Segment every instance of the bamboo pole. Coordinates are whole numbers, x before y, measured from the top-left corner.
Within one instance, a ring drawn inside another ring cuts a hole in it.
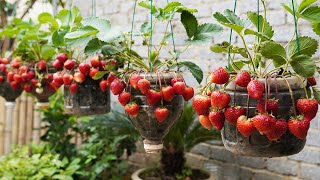
[[[33,98],[29,96],[27,98],[27,106],[26,113],[27,111],[26,124],[26,143],[28,144],[32,142],[32,138],[33,124],[33,120],[34,116],[33,115],[34,107]]]
[[[5,107],[4,103],[5,101],[1,96],[0,101],[0,154],[3,154],[4,152],[4,140],[5,132],[4,134],[5,122]]]
[[[6,112],[5,130],[5,148],[4,153],[6,154],[10,152],[11,148],[11,136],[12,130],[13,114],[14,108],[16,103],[14,102],[5,102]]]
[[[17,129],[19,130],[17,131],[18,137],[18,144],[20,145],[24,145],[26,142],[26,123],[27,117],[26,113],[27,109],[26,104],[26,99],[27,99],[25,94],[22,94],[20,97],[20,102],[18,111],[19,113],[18,122],[19,120],[19,125]]]

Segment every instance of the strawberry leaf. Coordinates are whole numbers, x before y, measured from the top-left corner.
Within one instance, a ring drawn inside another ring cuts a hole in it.
[[[304,55],[298,55],[300,56],[296,56],[291,59],[290,63],[292,67],[297,74],[302,76],[305,77],[312,77],[314,75],[316,67],[316,65],[312,58],[310,56]]]
[[[102,43],[98,40],[100,39],[95,38],[95,39],[90,40],[86,46],[84,51],[85,53],[85,54],[89,55],[93,54],[98,53],[101,51]]]
[[[318,6],[312,6],[304,10],[301,14],[301,16],[305,19],[309,21],[314,22],[320,23],[320,7]]]
[[[50,13],[46,12],[43,13],[42,13],[38,16],[38,20],[41,24],[48,23],[52,26],[49,28],[56,30],[59,28],[59,24],[58,23],[55,19]]]
[[[314,3],[318,1],[316,0],[303,0],[300,5],[298,9],[298,13],[299,11],[300,13],[308,7]]]
[[[197,27],[197,29],[192,39],[188,39],[187,42],[189,42],[191,44],[203,44],[211,41],[214,35],[218,34],[218,33],[222,32],[223,28],[220,26],[215,24],[209,23],[205,23],[207,24],[203,24]]]
[[[212,52],[219,53],[228,53],[230,50],[230,53],[239,54],[243,57],[248,58],[248,55],[245,48],[242,48],[235,46],[230,45],[228,42],[224,42],[221,44],[216,44],[210,47],[210,49]]]
[[[271,59],[272,59],[275,66],[278,67],[282,65],[286,64],[287,60],[287,56],[284,47],[279,44],[275,42],[270,41],[265,43],[261,46],[261,55],[266,58]]]
[[[320,36],[320,23],[313,23],[312,26],[314,32],[319,36]]]
[[[181,15],[181,21],[184,26],[186,31],[189,38],[192,38],[196,32],[197,31],[198,23],[196,17],[192,14],[186,11],[183,11]]]
[[[224,14],[218,12],[213,15],[216,20],[221,24],[232,29],[238,33],[239,34],[241,33],[244,28],[248,25],[248,22],[245,20],[240,19],[237,15],[236,15],[230,10],[228,9],[224,11]]]
[[[98,80],[102,78],[102,77],[108,73],[110,72],[108,71],[99,71],[99,72],[94,75],[96,76],[91,77],[95,80]]]
[[[319,105],[320,103],[320,88],[318,87],[312,87],[312,89],[314,97],[318,102]]]
[[[192,62],[188,61],[182,61],[184,62],[179,62],[178,65],[178,67],[182,67],[184,66],[188,68],[188,69],[195,78],[199,84],[202,82],[203,78],[203,72],[199,66]]]
[[[290,58],[295,57],[299,55],[306,55],[311,57],[312,55],[316,53],[318,46],[318,41],[310,37],[304,36],[306,37],[299,37],[299,49],[296,40],[292,40],[289,44],[288,49],[288,55]]]
[[[257,27],[258,31],[259,32],[260,32],[266,36],[271,39],[273,37],[274,33],[273,29],[269,22],[267,22],[260,14],[258,17],[258,14],[254,12],[248,12],[247,15],[251,22]],[[258,28],[259,26],[259,30]]]

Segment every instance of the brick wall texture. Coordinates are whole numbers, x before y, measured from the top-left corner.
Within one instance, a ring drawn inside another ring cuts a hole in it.
[[[194,148],[192,152],[188,157],[190,164],[197,165],[205,168],[216,175],[217,179],[268,179],[272,180],[277,179],[312,179],[316,180],[320,179],[320,130],[319,117],[312,121],[311,128],[308,135],[307,145],[301,153],[292,156],[280,158],[257,158],[238,156],[226,151],[221,142],[203,143]],[[129,31],[131,26],[131,22],[134,0],[111,0],[107,1],[101,0],[96,0],[96,15],[110,20],[113,26],[118,26],[125,31]],[[284,10],[280,4],[282,2],[289,3],[291,0],[267,0],[268,15],[268,19],[274,27],[276,40],[285,43],[291,39],[294,30],[293,21],[293,17]],[[181,56],[181,60],[190,60],[198,64],[206,74],[219,66],[227,66],[226,55],[217,54],[211,53],[208,46],[193,46]],[[193,8],[197,8],[199,11],[196,15],[200,22],[214,22],[212,16],[213,12],[222,11],[227,8],[233,9],[233,0],[198,0],[194,1],[188,0],[178,0],[183,4]],[[237,14],[244,16],[247,11],[256,11],[257,7],[257,1],[249,0],[238,0],[237,10]],[[174,23],[174,33],[176,44],[178,49],[183,49],[185,44],[186,35],[181,25]],[[92,5],[90,0],[73,0],[74,5],[79,6],[84,16],[91,16],[91,9]],[[299,23],[299,35],[307,35],[319,39],[313,32],[309,23],[302,20]],[[139,28],[141,24],[149,18],[148,13],[145,9],[138,7],[136,16],[135,29]],[[212,43],[218,43],[229,40],[229,31],[226,30],[220,35],[213,38]],[[154,36],[154,41],[159,40],[164,29],[164,25],[157,24]],[[199,86],[189,73],[184,75],[188,83],[194,85],[195,87]],[[140,46],[135,46],[134,49],[138,52],[145,55],[147,51],[146,47]],[[159,5],[165,5],[167,0],[159,0],[154,2]],[[237,42],[238,40],[235,35],[232,42]],[[166,57],[169,55],[163,52],[162,57]],[[142,41],[136,40],[136,45]],[[113,107],[118,107],[114,102]],[[180,20],[177,16],[176,20]],[[113,97],[114,101],[117,98]]]

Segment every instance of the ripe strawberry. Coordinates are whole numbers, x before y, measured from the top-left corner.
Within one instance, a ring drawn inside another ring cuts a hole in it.
[[[32,91],[32,86],[29,84],[25,84],[23,87],[23,88],[27,93],[31,93]]]
[[[60,60],[55,60],[52,65],[52,66],[58,70],[62,69],[62,68],[64,64],[59,61]]]
[[[65,53],[61,53],[57,55],[56,57],[57,61],[58,59],[62,64],[66,62],[68,58],[68,55]]]
[[[19,73],[20,75],[27,72],[29,69],[29,67],[27,66],[20,66],[19,71]]]
[[[107,84],[109,87],[111,83],[116,79],[118,79],[116,75],[115,74],[111,72],[108,76],[107,79]]]
[[[81,72],[85,75],[88,75],[90,73],[90,69],[91,69],[90,65],[86,63],[80,63],[78,67],[80,72]]]
[[[174,82],[173,88],[177,94],[182,95],[184,94],[186,87],[185,83],[183,82],[176,82],[175,84]]]
[[[107,81],[106,80],[102,80],[102,82],[101,80],[99,84],[101,91],[105,92],[107,90],[108,86],[107,85]]]
[[[194,89],[191,87],[186,87],[184,92],[183,95],[185,101],[189,101],[194,95]]]
[[[75,82],[82,83],[86,80],[84,79],[86,79],[84,74],[80,72],[76,72],[74,75],[74,77],[73,77]]]
[[[22,82],[26,82],[29,78],[28,74],[26,73],[22,73],[21,76],[21,80]]]
[[[46,61],[42,60],[41,60],[37,62],[37,69],[39,69],[41,71],[45,70],[47,66],[47,65]]]
[[[235,83],[239,86],[242,87],[247,87],[247,86],[251,80],[251,78],[250,74],[246,71],[242,71],[236,75]]]
[[[28,76],[29,81],[30,80],[34,78],[35,78],[35,72],[33,71],[29,71],[27,72]]]
[[[255,131],[255,127],[254,127],[252,119],[249,119],[245,116],[244,115],[240,116],[237,120],[236,125],[238,130],[244,137],[248,137]]]
[[[57,83],[55,80],[53,81],[49,84],[48,88],[50,88],[50,90],[54,91],[61,87],[62,83],[61,85],[58,81]]]
[[[127,105],[130,101],[131,97],[130,93],[126,92],[123,92],[119,94],[118,99],[119,103],[123,106]]]
[[[247,90],[250,97],[254,99],[260,99],[263,94],[265,90],[264,85],[260,82],[257,80],[254,80],[250,81],[247,87]]]
[[[130,81],[131,86],[135,89],[139,88],[137,86],[139,80],[143,78],[139,75],[135,74],[133,74],[130,78],[129,83]]]
[[[22,82],[21,81],[21,75],[17,74],[14,74],[13,78],[15,82],[16,81],[18,83]]]
[[[288,128],[288,125],[285,119],[281,119],[277,120],[275,125],[271,132],[270,132],[266,134],[267,138],[271,141],[275,141],[279,139],[280,139],[281,136],[285,134]]]
[[[105,67],[107,64],[107,62],[105,61],[101,61],[100,63],[99,70],[103,71],[106,70]]]
[[[163,108],[158,107],[154,110],[154,114],[158,122],[161,123],[167,118],[169,114],[169,110],[167,108],[163,107]]]
[[[6,58],[2,58],[2,63],[5,64],[9,64],[10,60],[10,58],[8,57],[4,57]]]
[[[299,113],[304,115],[305,118],[310,120],[314,119],[317,114],[318,110],[318,104],[316,100],[314,99],[298,99],[296,105]]]
[[[75,66],[75,62],[73,60],[69,59],[70,60],[65,61],[64,66],[67,70],[72,70]]]
[[[10,70],[7,74],[7,81],[10,82],[14,80],[14,76],[15,74],[11,71]]]
[[[217,84],[224,84],[228,82],[230,76],[229,74],[224,68],[220,67],[218,68],[211,73],[211,82]]]
[[[119,95],[122,91],[123,93],[123,91],[125,87],[123,83],[116,79],[116,80],[113,81],[110,86],[111,92],[115,95]]]
[[[10,81],[10,85],[13,90],[17,90],[18,88],[18,83],[16,81],[12,81],[11,83]]]
[[[151,89],[147,92],[146,97],[147,103],[152,106],[155,106],[159,101],[160,103],[161,97],[161,93],[155,90]]]
[[[266,109],[268,113],[273,114],[275,116],[277,116],[279,108],[278,109],[279,105],[278,100],[269,99],[268,101],[267,99],[267,109]],[[263,113],[267,112],[265,110],[266,105],[265,107],[265,98],[264,100],[263,98],[259,100],[257,104],[257,110],[259,113]]]
[[[92,79],[99,71],[98,69],[91,69],[89,73],[89,75]]]
[[[228,93],[225,93],[218,90],[217,90],[213,92],[212,91],[211,98],[211,105],[213,108],[217,108],[221,109],[221,110],[225,108],[229,105],[231,97],[230,96]]]
[[[0,83],[3,83],[4,79],[4,76],[0,75]]]
[[[211,123],[217,130],[221,130],[223,128],[225,119],[224,115],[222,111],[211,111],[209,114],[209,119]]]
[[[310,120],[305,118],[297,117],[298,118],[293,118],[288,121],[288,128],[291,133],[299,139],[304,140],[306,138],[310,125]]]
[[[66,85],[71,85],[71,84],[73,80],[73,76],[70,74],[64,74],[63,77],[63,83]]]
[[[167,87],[162,87],[162,91],[161,89],[162,93],[163,99],[168,102],[171,102],[175,95],[175,92],[172,86],[165,86]]]
[[[100,61],[101,59],[99,55],[97,55],[93,56],[90,60],[90,64],[91,62],[92,67],[97,68],[100,66]]]
[[[226,108],[226,110],[224,111],[224,115],[226,120],[227,121],[232,124],[236,125],[237,121],[238,118],[242,115],[244,115],[245,111],[243,107],[237,106],[239,107],[234,107],[233,106]]]
[[[37,79],[31,79],[30,81],[33,87],[37,87],[38,81]]]
[[[48,84],[52,82],[53,80],[53,74],[50,73],[46,75],[44,79],[45,79],[45,80]]]
[[[133,117],[137,117],[139,113],[139,108],[138,104],[134,103],[130,103],[125,106],[125,111],[129,116]]]
[[[195,111],[198,115],[203,115],[208,114],[209,109],[211,105],[210,98],[207,96],[200,95],[196,95],[193,99],[192,105]]]
[[[258,114],[253,117],[253,123],[255,127],[260,133],[261,134],[266,134],[270,132],[271,132],[274,127],[276,123],[276,119],[273,117],[269,115],[265,114]]]
[[[72,83],[69,87],[69,92],[72,94],[76,94],[78,90],[79,86],[77,83]]]
[[[61,74],[59,73],[54,73],[53,76],[53,82],[54,80],[56,84],[60,87],[64,82],[63,83],[63,78]]]
[[[175,78],[171,79],[171,86],[172,86],[177,82],[183,82],[185,81],[181,78]]]
[[[315,77],[309,77],[311,78],[307,78],[307,82],[309,86],[316,86],[317,84]]]
[[[197,118],[199,118],[199,121],[201,125],[205,128],[209,130],[212,128],[212,125],[209,119],[208,115],[201,115]]]
[[[6,69],[6,65],[4,64],[0,64],[0,71],[5,71]]]
[[[17,58],[13,59],[10,63],[11,67],[16,69],[20,67],[20,61],[19,63],[20,59],[21,58]]]
[[[140,90],[142,94],[145,94],[149,91],[151,84],[147,79],[140,79],[137,84],[138,89]]]

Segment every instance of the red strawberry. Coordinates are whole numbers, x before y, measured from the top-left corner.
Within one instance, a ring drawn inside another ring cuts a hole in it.
[[[12,68],[16,68],[16,69],[20,67],[20,61],[19,63],[20,59],[21,58],[17,58],[13,59],[10,63],[10,64]]]
[[[213,92],[212,91],[211,98],[211,106],[214,108],[224,109],[225,108],[229,105],[231,97],[230,96],[228,93],[225,93],[218,90],[217,90]]]
[[[164,108],[157,107],[154,111],[155,116],[158,122],[161,123],[167,118],[169,114],[169,110],[167,108],[163,107]]]
[[[250,97],[254,99],[260,99],[263,94],[265,90],[264,85],[260,82],[257,80],[254,80],[250,81],[247,87],[247,90]]]
[[[224,113],[224,114],[226,121],[227,121],[232,124],[236,125],[237,121],[238,118],[242,115],[244,115],[245,111],[243,107],[237,106],[239,107],[234,107],[233,106],[226,108],[226,109]]]
[[[38,81],[37,79],[31,79],[30,81],[33,87],[37,87]]]
[[[168,102],[171,102],[175,95],[175,92],[172,86],[165,86],[167,87],[163,87],[161,91],[162,91],[162,95],[164,100]]]
[[[0,64],[0,71],[5,71],[6,69],[6,65],[4,64]]]
[[[77,72],[75,73],[73,79],[74,77],[75,82],[82,83],[86,80],[84,79],[86,79],[84,74],[80,72]]]
[[[201,115],[197,118],[199,118],[199,121],[201,125],[205,128],[209,130],[212,128],[212,125],[209,119],[208,115]]]
[[[78,90],[79,86],[77,83],[72,83],[69,87],[69,92],[72,94],[76,94]]]
[[[108,86],[107,85],[107,81],[106,80],[102,80],[102,82],[101,80],[99,84],[101,91],[105,92],[106,91]]]
[[[81,72],[85,75],[88,75],[90,73],[90,69],[91,69],[90,65],[86,63],[80,63],[78,67],[80,71]]]
[[[267,112],[273,114],[275,116],[277,116],[279,108],[278,109],[279,105],[278,100],[274,100],[272,99],[267,100],[267,106],[265,106],[265,101],[263,98],[259,100],[257,104],[257,111],[260,113],[265,113],[266,111],[265,112],[265,107],[267,107]]]
[[[105,61],[101,61],[100,63],[99,70],[103,71],[106,70],[105,67],[107,64],[107,62]]]
[[[270,132],[271,132],[274,127],[276,123],[276,119],[273,117],[269,115],[265,114],[258,114],[253,117],[253,123],[255,127],[260,133],[261,134],[266,134]]]
[[[28,76],[29,81],[30,80],[34,78],[35,78],[35,72],[33,71],[29,71],[27,72]]]
[[[12,81],[11,83],[10,81],[10,85],[13,90],[17,90],[18,88],[18,83],[16,81]]]
[[[302,140],[304,140],[306,137],[310,126],[310,122],[309,119],[304,118],[302,119],[301,117],[297,117],[297,118],[290,119],[288,122],[288,128],[291,133],[298,138]]]
[[[225,119],[223,112],[219,111],[211,111],[209,114],[209,119],[211,123],[217,130],[221,130],[223,128]]]
[[[14,74],[13,78],[15,82],[16,81],[18,83],[22,82],[21,81],[21,75],[17,74]]]
[[[147,79],[140,79],[137,84],[138,89],[140,90],[142,94],[145,94],[149,91],[151,84]]]
[[[176,93],[182,95],[184,94],[186,87],[184,82],[178,82],[174,83],[173,87]]]
[[[307,81],[309,86],[316,86],[317,84],[315,77],[309,77],[311,78],[307,78]]]
[[[194,95],[194,89],[191,87],[186,87],[184,92],[183,95],[185,101],[189,101]]]
[[[21,80],[22,82],[26,82],[29,78],[28,74],[26,73],[22,73],[21,76]]]
[[[98,68],[100,65],[100,60],[101,60],[99,55],[97,55],[93,56],[90,60],[90,64],[91,62],[92,67]]]
[[[4,79],[4,76],[0,75],[0,83],[3,83]]]
[[[119,95],[122,91],[123,93],[123,91],[125,87],[123,83],[116,79],[116,80],[113,81],[110,86],[111,92],[115,95]]]
[[[2,63],[5,64],[9,64],[10,60],[10,58],[8,57],[4,57],[6,58],[2,58]]]
[[[7,75],[7,81],[10,82],[14,80],[14,76],[15,74],[11,71],[9,71]]]
[[[207,96],[200,95],[196,95],[193,99],[192,105],[195,111],[198,115],[203,115],[208,114],[209,109],[211,105],[210,98]]]
[[[53,82],[55,82],[56,87],[60,87],[63,83],[63,79],[61,75],[57,73],[54,73],[53,78]]]
[[[237,119],[237,121],[236,125],[238,130],[244,137],[248,137],[255,131],[255,127],[254,127],[252,119],[247,119],[247,117],[243,115],[241,116]]]
[[[41,60],[37,62],[37,69],[39,69],[41,71],[45,70],[47,66],[47,65],[46,61],[42,60]]]
[[[129,83],[130,81],[131,86],[135,89],[139,88],[137,87],[138,81],[142,79],[142,77],[140,75],[134,74],[130,77]]]
[[[55,60],[52,65],[52,66],[58,70],[62,68],[63,66],[63,62],[62,64],[59,60]]]
[[[235,83],[239,86],[242,87],[247,87],[247,86],[251,80],[251,78],[250,74],[246,71],[242,71],[236,75]]]
[[[21,66],[19,69],[19,74],[21,74],[26,73],[29,69],[29,67],[27,66]]]
[[[314,119],[317,114],[318,110],[318,102],[314,99],[298,99],[296,105],[299,113],[304,115],[305,118],[310,120]]]
[[[123,92],[119,94],[118,99],[118,100],[122,106],[123,106],[127,105],[130,101],[131,97],[130,93],[127,92]]]
[[[281,136],[285,134],[288,128],[288,125],[285,119],[281,119],[277,120],[275,125],[271,132],[270,132],[266,134],[267,138],[271,141],[275,141],[279,139],[280,139]]]
[[[175,78],[171,79],[171,86],[172,86],[177,82],[183,82],[185,81],[181,78]]]
[[[28,93],[31,93],[32,91],[32,86],[30,84],[26,84],[23,86],[24,90]]]
[[[70,60],[65,61],[64,66],[67,70],[72,70],[75,66],[75,62],[73,60],[69,59]]]
[[[228,82],[230,76],[229,74],[224,68],[220,67],[218,69],[214,70],[211,74],[211,82],[217,84],[224,84]]]
[[[51,82],[49,87],[53,88],[51,89],[53,90],[57,90],[62,84],[59,83],[55,81],[53,81]]]
[[[111,83],[116,79],[117,79],[117,76],[113,73],[112,72],[108,75],[107,80],[107,84],[109,87]]]
[[[66,85],[70,85],[71,84],[73,80],[73,76],[69,74],[64,74],[63,77],[63,83]]]
[[[160,103],[161,97],[161,93],[155,90],[152,90],[152,89],[148,91],[146,95],[146,99],[148,104],[152,106],[156,105],[159,101]]]
[[[68,57],[69,56],[65,53],[61,53],[55,57],[57,58],[56,59],[60,61],[61,63],[65,63],[67,61]]]
[[[125,111],[129,116],[133,117],[137,117],[139,112],[139,106],[135,103],[130,103],[125,106]]]
[[[99,71],[98,69],[91,69],[89,73],[89,75],[92,79]]]
[[[53,74],[50,74],[50,73],[46,75],[45,78],[44,78],[47,83],[51,83],[53,80]]]

